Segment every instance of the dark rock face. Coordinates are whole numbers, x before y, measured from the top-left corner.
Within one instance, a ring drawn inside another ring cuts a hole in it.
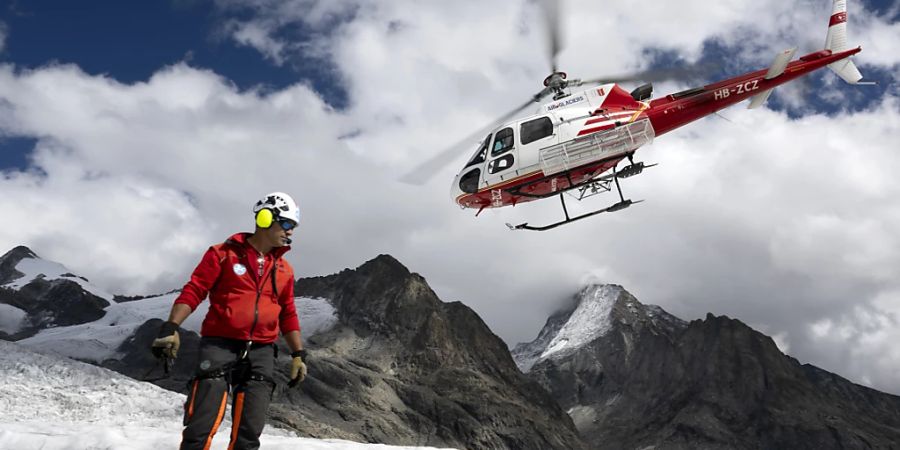
[[[186,393],[188,384],[195,371],[199,356],[199,334],[179,328],[180,347],[177,357],[174,361],[167,377],[162,362],[154,358],[150,350],[152,341],[156,338],[162,324],[163,319],[151,319],[139,327],[132,336],[125,340],[117,350],[121,357],[104,361],[99,365],[142,381],[150,381],[159,386],[169,390]]]
[[[18,340],[32,336],[42,329],[53,327],[73,325],[88,323],[99,319],[105,315],[104,308],[109,305],[107,301],[86,291],[77,283],[67,280],[58,279],[49,281],[38,278],[17,290],[0,288],[0,303],[5,303],[23,310],[27,313],[25,326],[18,332],[12,335],[0,334],[0,338],[8,340]]]
[[[161,294],[143,295],[135,295],[131,296],[119,295],[113,295],[113,301],[117,303],[123,303],[141,300],[149,298],[158,297],[164,295],[180,292],[180,289],[176,289]]]
[[[24,276],[25,275],[18,271],[14,269],[22,259],[31,258],[37,258],[37,255],[27,247],[23,246],[17,246],[0,257],[0,285],[8,283]]]
[[[471,449],[575,449],[583,447],[570,419],[538,384],[526,379],[515,365],[503,341],[493,333],[473,311],[460,303],[442,303],[419,275],[411,273],[396,260],[384,254],[354,270],[346,270],[336,275],[298,280],[297,295],[331,299],[339,315],[339,326],[308,339],[310,377],[299,390],[283,391],[279,404],[272,408],[273,420],[315,437],[343,437],[348,439],[404,445],[448,446]]]
[[[105,307],[109,306],[109,302],[85,290],[76,282],[66,279],[45,280],[42,276],[38,276],[19,289],[0,288],[0,303],[12,305],[27,312],[26,325],[19,332],[13,335],[0,334],[0,338],[12,340],[16,340],[31,336],[41,329],[52,327],[73,325],[91,322],[103,317]],[[16,280],[25,275],[14,269],[23,259],[39,257],[25,246],[18,246],[8,252],[0,258],[0,284]]]
[[[803,365],[780,352],[772,340],[737,320],[709,315],[705,320],[686,324],[659,310],[651,316],[647,314],[654,307],[641,305],[624,290],[610,311],[610,330],[576,350],[536,361],[528,375],[546,387],[570,414],[590,448],[671,448],[748,449],[896,448],[900,440],[900,397],[868,389],[810,365]],[[517,347],[520,356],[526,346]]]
[[[36,278],[18,290],[22,297],[28,298],[27,302],[12,305],[27,311],[33,327],[39,329],[56,326],[66,326],[92,322],[102,317],[105,313],[104,308],[109,307],[109,302],[86,291],[77,283],[69,280],[59,279],[48,281],[40,278]]]

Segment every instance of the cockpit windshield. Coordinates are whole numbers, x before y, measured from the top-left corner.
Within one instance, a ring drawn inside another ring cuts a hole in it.
[[[491,138],[491,134],[488,134],[487,136],[481,144],[475,154],[471,159],[466,165],[465,168],[478,164],[483,163],[486,159],[488,147],[490,143]]]

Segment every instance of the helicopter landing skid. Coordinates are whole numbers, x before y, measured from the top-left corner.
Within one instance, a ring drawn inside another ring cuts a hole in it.
[[[508,223],[505,224],[512,230],[520,230],[543,231],[549,230],[565,224],[573,222],[602,213],[619,211],[627,208],[634,204],[642,202],[643,200],[634,201],[630,199],[624,199],[608,207],[587,213],[574,217],[569,217],[564,198],[560,193],[560,197],[563,207],[563,211],[566,217],[565,219],[548,225],[540,226],[530,226],[527,222],[514,226]]]
[[[514,226],[508,223],[505,224],[512,230],[521,230],[544,231],[558,227],[558,226],[573,222],[602,213],[619,211],[627,208],[634,204],[642,202],[643,200],[634,201],[630,199],[625,199],[622,193],[621,187],[618,180],[620,176],[621,172],[616,172],[614,168],[612,179],[615,183],[620,199],[620,201],[608,207],[587,213],[574,217],[570,217],[566,205],[565,198],[561,191],[559,195],[565,219],[545,226],[530,226],[527,222]],[[635,175],[639,173],[646,167],[652,167],[653,165],[646,166],[642,163],[633,164],[628,167],[637,172],[632,172],[629,176]],[[582,191],[582,197],[585,195]]]

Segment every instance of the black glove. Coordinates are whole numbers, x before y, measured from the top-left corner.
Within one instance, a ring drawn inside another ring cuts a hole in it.
[[[299,350],[291,353],[292,359],[291,373],[290,376],[291,380],[287,385],[292,388],[294,387],[304,380],[307,374],[307,367],[303,360],[308,356],[306,350]]]
[[[161,327],[157,338],[152,342],[151,351],[156,358],[160,358],[164,357],[173,359],[177,357],[177,354],[180,344],[179,336],[177,331],[179,327],[176,323],[169,321],[165,321]]]

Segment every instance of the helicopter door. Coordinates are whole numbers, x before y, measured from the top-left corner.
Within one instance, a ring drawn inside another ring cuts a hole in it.
[[[540,149],[556,144],[559,140],[558,134],[554,128],[554,124],[549,116],[544,116],[520,122],[520,144],[518,150],[520,172],[529,173],[539,169],[539,155]]]
[[[514,178],[519,175],[515,169],[518,167],[516,159],[514,132],[511,126],[500,130],[494,135],[494,139],[490,151],[490,159],[484,175],[484,180],[487,185],[493,185],[506,180]]]

